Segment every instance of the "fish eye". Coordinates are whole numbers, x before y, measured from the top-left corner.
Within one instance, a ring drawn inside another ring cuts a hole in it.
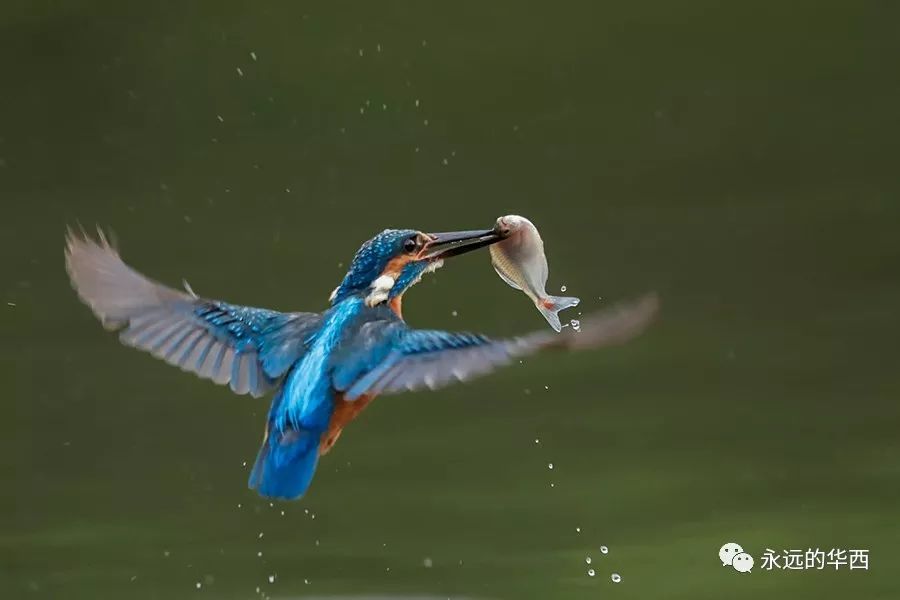
[[[416,250],[418,245],[416,237],[412,237],[406,239],[403,244],[403,248],[405,252],[410,253]]]

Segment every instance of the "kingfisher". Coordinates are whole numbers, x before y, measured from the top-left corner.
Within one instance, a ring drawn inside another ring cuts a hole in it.
[[[236,305],[197,296],[185,280],[182,291],[147,278],[123,262],[117,249],[98,227],[97,237],[68,230],[65,252],[66,269],[76,293],[108,330],[117,331],[121,342],[216,383],[229,386],[233,392],[258,397],[273,392],[262,443],[249,477],[249,486],[265,498],[290,500],[302,497],[309,488],[320,457],[330,451],[346,426],[378,395],[440,387],[481,375],[541,350],[551,348],[582,350],[626,341],[644,330],[657,311],[658,300],[652,294],[584,318],[578,332],[569,327],[563,334],[541,331],[507,339],[493,339],[484,335],[412,328],[403,320],[402,303],[406,291],[447,260],[493,244],[504,238],[498,229],[429,233],[408,229],[386,229],[363,244],[356,253],[344,278],[330,295],[328,308],[321,312],[285,312]]]

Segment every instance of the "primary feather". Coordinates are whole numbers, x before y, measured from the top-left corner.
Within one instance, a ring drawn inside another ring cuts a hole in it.
[[[178,291],[145,277],[124,263],[117,252],[101,233],[98,241],[69,232],[65,256],[68,273],[78,295],[92,310],[107,329],[119,331],[119,338],[125,344],[146,351],[171,364],[219,384],[228,384],[235,393],[262,396],[305,351],[305,340],[317,327],[321,317],[313,313],[288,313],[234,305],[219,301],[199,298],[192,294]]]

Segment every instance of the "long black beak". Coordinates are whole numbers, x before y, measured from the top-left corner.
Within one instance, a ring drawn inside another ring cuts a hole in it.
[[[437,233],[428,234],[433,239],[425,245],[420,256],[424,259],[442,259],[463,254],[467,252],[491,245],[502,240],[502,236],[496,230],[476,230],[468,231]]]

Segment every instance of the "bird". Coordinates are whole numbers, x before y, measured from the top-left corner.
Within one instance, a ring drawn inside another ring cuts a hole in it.
[[[495,339],[481,334],[412,328],[402,316],[403,295],[426,274],[440,268],[445,261],[501,241],[503,232],[493,229],[430,233],[409,229],[386,229],[361,245],[342,280],[329,297],[329,306],[321,312],[287,312],[242,306],[197,296],[185,280],[184,291],[156,282],[128,266],[100,227],[96,236],[67,230],[64,261],[73,289],[106,329],[117,332],[121,343],[150,353],[157,358],[240,393],[259,397],[272,392],[263,439],[248,480],[249,487],[268,499],[293,500],[302,497],[310,486],[320,457],[330,452],[343,430],[378,395],[439,388],[457,381],[466,381],[545,349],[584,350],[627,341],[642,332],[656,316],[660,300],[652,293],[583,318],[579,331],[569,328],[562,334],[545,330],[506,339]]]

